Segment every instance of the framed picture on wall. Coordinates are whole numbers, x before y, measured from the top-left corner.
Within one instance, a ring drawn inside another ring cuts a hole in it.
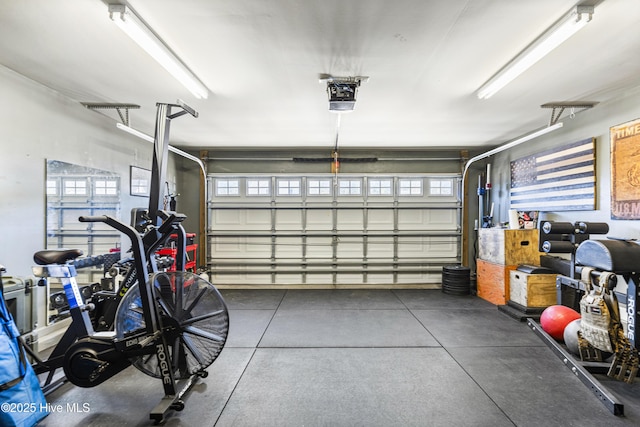
[[[146,169],[141,168],[134,166],[130,166],[130,195],[135,196],[148,197],[150,192],[151,176],[151,171]]]
[[[635,120],[615,126],[610,128],[611,171],[611,219],[630,220],[640,219],[640,118]]]
[[[587,138],[582,140],[549,149],[511,162],[510,209],[518,211],[537,211],[546,212],[595,210],[596,180],[596,173],[595,169],[596,155],[595,138]]]

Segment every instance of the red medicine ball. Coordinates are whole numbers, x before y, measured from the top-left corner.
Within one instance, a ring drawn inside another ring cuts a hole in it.
[[[541,313],[540,324],[544,331],[557,340],[561,341],[563,338],[564,330],[568,324],[577,319],[581,318],[580,313],[566,306],[560,305],[553,305],[548,307]]]

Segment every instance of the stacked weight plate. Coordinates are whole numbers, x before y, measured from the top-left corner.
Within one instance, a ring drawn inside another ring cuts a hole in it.
[[[454,295],[466,295],[470,294],[470,268],[468,267],[457,265],[451,265],[449,266],[443,266],[442,279],[442,289],[443,293]]]

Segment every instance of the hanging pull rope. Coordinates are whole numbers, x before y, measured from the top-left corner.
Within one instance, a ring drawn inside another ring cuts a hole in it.
[[[334,148],[332,154],[333,159],[332,166],[332,171],[334,174],[334,184],[337,188],[337,177],[339,170],[338,146],[340,126],[341,124],[341,113],[338,113],[336,119],[336,124],[335,139]]]

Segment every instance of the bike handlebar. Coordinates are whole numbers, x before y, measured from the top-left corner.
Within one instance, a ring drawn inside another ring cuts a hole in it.
[[[81,216],[77,219],[81,222],[105,222],[107,217],[108,216],[104,215],[102,216]]]
[[[129,237],[133,240],[138,239],[139,235],[137,231],[132,227],[112,217],[105,215],[100,216],[81,216],[77,219],[81,222],[101,222],[121,232]]]
[[[171,231],[174,227],[174,223],[180,223],[186,219],[186,215],[178,213],[172,212],[168,215],[160,215],[164,220],[158,229],[161,234],[165,234]],[[164,212],[165,211],[159,211]]]
[[[134,228],[112,217],[105,215],[100,216],[81,216],[77,219],[81,222],[101,222],[121,232],[129,237],[132,241],[140,238],[138,231]],[[187,216],[183,214],[174,212],[167,213],[163,212],[164,215],[167,216],[165,220],[157,230],[162,234],[168,234],[173,228],[174,224],[182,222]]]

